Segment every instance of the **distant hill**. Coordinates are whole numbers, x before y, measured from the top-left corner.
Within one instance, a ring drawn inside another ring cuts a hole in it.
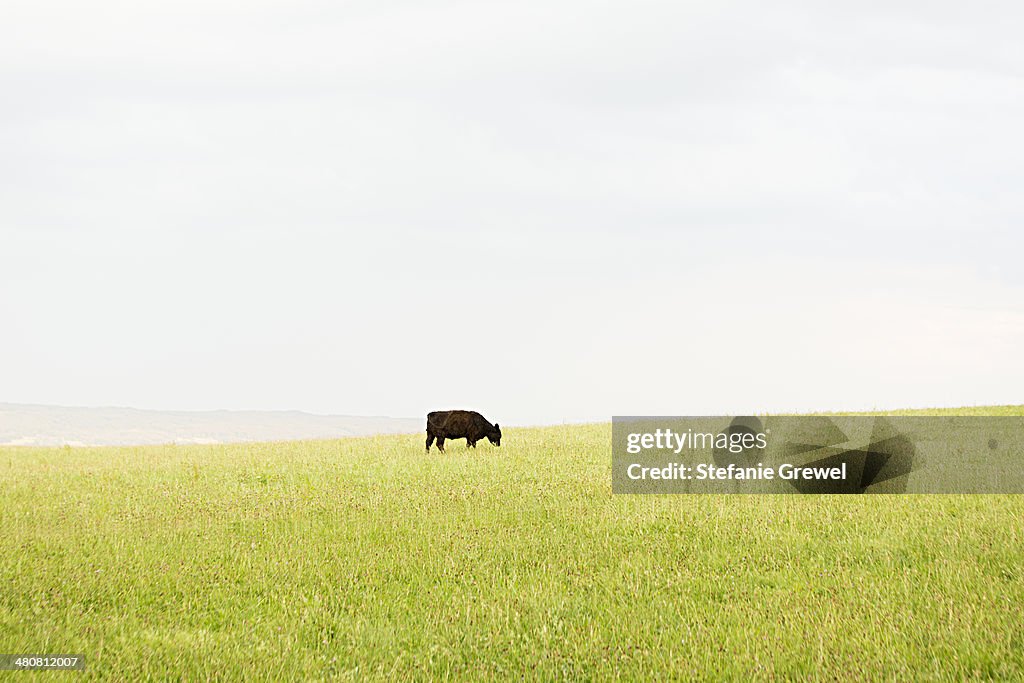
[[[136,445],[174,443],[215,443],[333,438],[374,434],[419,432],[425,427],[423,419],[407,418],[318,415],[296,411],[161,411],[111,407],[89,408],[0,403],[0,445]]]

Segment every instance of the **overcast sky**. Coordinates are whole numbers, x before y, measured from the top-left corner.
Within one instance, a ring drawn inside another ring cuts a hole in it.
[[[0,401],[177,409],[250,408],[413,417],[438,408],[471,407],[504,424],[608,419],[612,414],[691,414],[1024,402],[1024,134],[1024,10],[1019,3],[902,2],[400,2],[3,0],[0,20]]]

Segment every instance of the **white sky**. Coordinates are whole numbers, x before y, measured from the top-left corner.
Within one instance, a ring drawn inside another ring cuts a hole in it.
[[[681,414],[1024,402],[1024,198],[1024,46],[1020,3],[902,2],[289,2],[61,2],[6,0],[0,5],[0,401],[186,409],[251,408],[413,416],[439,408],[471,407],[504,424],[608,419],[613,414]]]

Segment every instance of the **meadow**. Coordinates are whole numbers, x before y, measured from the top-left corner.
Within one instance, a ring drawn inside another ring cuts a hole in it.
[[[943,679],[1024,678],[1024,496],[612,496],[610,477],[610,424],[506,429],[500,450],[482,442],[474,452],[453,441],[445,454],[424,455],[422,434],[323,441],[202,446],[0,449],[0,652],[84,653],[87,671],[45,674],[56,679],[136,680],[555,679]],[[985,414],[1024,414],[1024,407],[974,409]],[[14,681],[34,674],[1,672]]]

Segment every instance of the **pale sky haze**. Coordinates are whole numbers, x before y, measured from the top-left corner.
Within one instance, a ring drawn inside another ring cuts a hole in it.
[[[704,414],[758,411],[943,406],[1024,402],[1024,222],[1024,135],[1024,7],[1018,3],[890,2],[290,2],[5,0],[0,7],[0,402],[172,409],[295,409],[321,413],[414,416],[439,408],[472,407],[505,425],[607,419],[616,414]]]

